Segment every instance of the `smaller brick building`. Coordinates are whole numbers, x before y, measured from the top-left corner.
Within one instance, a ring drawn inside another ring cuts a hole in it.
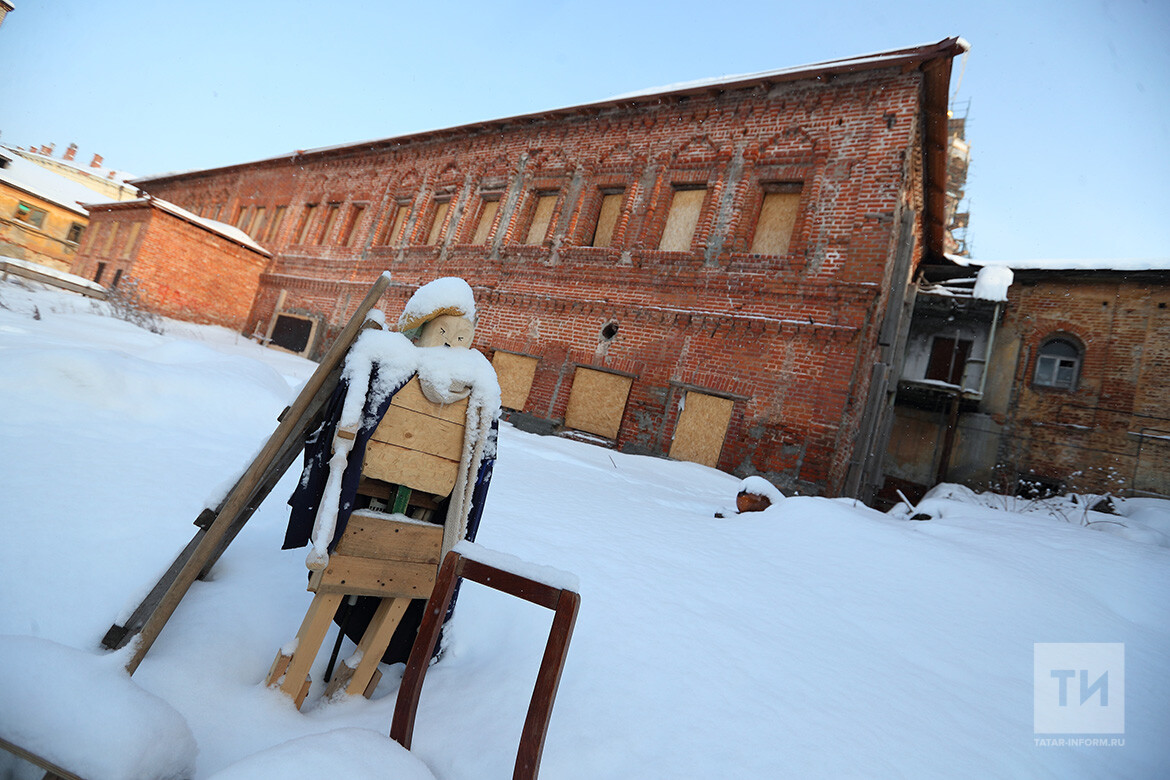
[[[889,494],[897,487],[911,497],[938,481],[962,482],[976,488],[1012,489],[1022,484],[1046,490],[1170,496],[1170,276],[1170,261],[1132,262],[1039,262],[1013,264],[1014,278],[1003,303],[975,300],[954,273],[970,276],[970,270],[933,273],[937,283],[920,280],[885,466]]]
[[[87,204],[91,221],[73,267],[73,273],[113,288],[132,280],[141,302],[158,314],[204,324],[214,324],[242,331],[271,254],[240,230],[228,225],[197,216],[162,199],[146,198],[117,203]]]

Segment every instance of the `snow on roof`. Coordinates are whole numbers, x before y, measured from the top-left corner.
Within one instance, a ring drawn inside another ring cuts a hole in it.
[[[95,178],[118,183],[125,183],[137,177],[133,174],[109,168],[99,165],[84,164],[75,159],[71,161],[61,157],[55,157],[43,154],[35,149],[11,149],[18,154],[29,157],[39,157],[58,165],[71,168],[77,171]]]
[[[121,201],[120,204],[150,204],[175,216],[203,227],[247,248],[267,256],[272,256],[269,251],[257,243],[245,232],[231,225],[199,216],[163,199],[157,198],[141,198],[130,201]],[[102,205],[95,203],[91,205]]]
[[[82,184],[26,159],[14,151],[6,147],[0,147],[4,149],[6,158],[10,159],[8,165],[0,169],[0,181],[15,187],[43,200],[53,203],[83,216],[88,214],[82,204],[89,203],[97,204],[101,203],[116,202],[103,194]]]
[[[14,267],[22,269],[47,277],[90,289],[96,292],[106,292],[105,288],[101,285],[83,277],[58,270],[42,264],[5,256],[0,256],[0,268]]]
[[[987,267],[1002,266],[1014,271],[1035,270],[1064,271],[1119,271],[1123,272],[1152,271],[1161,271],[1170,270],[1170,258],[1126,259],[1035,259],[982,262],[971,258],[948,254],[945,258],[958,265],[965,267]]]

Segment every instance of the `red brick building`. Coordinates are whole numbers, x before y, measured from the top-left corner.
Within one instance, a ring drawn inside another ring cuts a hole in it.
[[[1170,496],[1170,262],[1084,262],[1041,261],[1014,264],[1014,279],[1002,302],[976,300],[960,280],[973,272],[953,266],[923,269],[942,285],[920,280],[885,466],[890,499],[896,487],[913,499],[937,482],[949,481],[1001,492],[1078,492]]]
[[[1102,266],[1054,270],[1017,268],[1001,333],[1001,366],[1013,376],[1011,400],[1004,413],[1004,429],[998,460],[1015,474],[1073,491],[1170,495],[1170,310],[1170,262],[1127,270]]]
[[[324,348],[378,273],[389,268],[396,282],[382,307],[396,313],[417,286],[439,276],[462,276],[475,288],[481,314],[476,340],[497,365],[512,420],[521,426],[594,438],[625,450],[696,460],[739,474],[763,474],[784,488],[826,494],[862,494],[880,480],[880,436],[892,394],[888,371],[907,311],[902,297],[918,263],[943,253],[946,186],[947,100],[952,58],[967,48],[958,38],[935,44],[371,142],[326,148],[216,169],[137,180],[135,184],[206,218],[230,221],[273,252],[244,329],[268,333],[277,344],[315,355]]]
[[[227,225],[199,217],[160,199],[147,198],[115,203],[86,204],[91,221],[80,245],[72,272],[114,289],[132,278],[140,300],[154,312],[174,318],[244,330],[261,278],[271,254],[243,233]]]

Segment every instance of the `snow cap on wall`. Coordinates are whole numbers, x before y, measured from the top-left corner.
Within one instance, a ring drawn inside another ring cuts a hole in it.
[[[443,277],[432,281],[419,288],[408,301],[398,321],[398,330],[404,333],[417,329],[429,321],[441,315],[449,315],[463,317],[474,326],[476,318],[476,312],[473,292],[469,284],[460,277]]]

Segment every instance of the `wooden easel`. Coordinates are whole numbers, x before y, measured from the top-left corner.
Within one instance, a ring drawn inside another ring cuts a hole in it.
[[[342,360],[361,330],[369,313],[391,283],[389,273],[383,273],[373,285],[293,403],[279,418],[279,425],[255,459],[215,510],[205,509],[194,522],[200,529],[124,624],[111,625],[101,643],[109,649],[121,648],[137,635],[140,640],[126,668],[133,674],[193,582],[205,576],[302,451],[306,434],[319,424],[322,410],[339,380]]]
[[[326,696],[343,689],[348,693],[371,696],[381,676],[377,668],[410,601],[429,597],[443,554],[444,538],[455,538],[459,518],[433,518],[441,523],[428,522],[438,502],[449,496],[456,485],[465,442],[467,398],[449,405],[437,404],[424,397],[417,375],[396,393],[365,448],[359,492],[377,509],[354,510],[325,568],[312,573],[307,590],[315,593],[290,652],[278,651],[264,684],[281,688],[300,708],[311,686],[310,669],[337,610],[347,596],[372,596],[382,599],[358,644],[360,660],[354,668],[344,662],[330,681]],[[338,437],[352,438],[353,433],[339,430]]]

